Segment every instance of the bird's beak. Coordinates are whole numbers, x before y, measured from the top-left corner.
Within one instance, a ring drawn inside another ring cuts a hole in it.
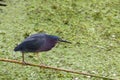
[[[71,42],[61,39],[58,40],[61,42],[70,43],[71,45]]]

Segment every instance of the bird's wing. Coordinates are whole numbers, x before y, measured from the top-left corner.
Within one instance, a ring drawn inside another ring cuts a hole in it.
[[[45,40],[44,38],[29,38],[25,40],[21,43],[22,47],[22,50],[26,52],[35,52],[40,49],[43,45]]]

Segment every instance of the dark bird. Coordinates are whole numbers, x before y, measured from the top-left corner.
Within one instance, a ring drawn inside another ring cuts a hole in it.
[[[22,52],[22,61],[25,65],[24,57],[24,53],[31,52],[36,53],[40,52],[47,51],[51,50],[56,44],[56,43],[60,42],[71,43],[71,42],[64,40],[57,36],[45,34],[43,33],[39,33],[41,34],[34,34],[28,37],[21,43],[16,47],[15,46],[14,51],[18,51]]]

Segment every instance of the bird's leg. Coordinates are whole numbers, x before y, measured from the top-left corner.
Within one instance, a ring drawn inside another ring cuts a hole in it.
[[[38,51],[36,54],[35,52],[36,58],[37,56],[37,60],[40,60],[41,65],[45,65],[44,64],[40,58],[39,57]]]
[[[37,58],[38,59],[34,58],[36,59],[34,60],[39,60],[39,55],[37,51],[36,53],[34,53]]]
[[[22,63],[25,64],[27,63],[24,61],[24,52],[22,52]]]

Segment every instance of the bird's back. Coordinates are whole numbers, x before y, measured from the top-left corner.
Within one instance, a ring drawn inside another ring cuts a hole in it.
[[[43,46],[45,42],[45,38],[46,34],[34,34],[28,37],[20,44],[16,47],[15,47],[14,51],[28,52],[35,52],[40,51],[37,49],[39,49]]]

